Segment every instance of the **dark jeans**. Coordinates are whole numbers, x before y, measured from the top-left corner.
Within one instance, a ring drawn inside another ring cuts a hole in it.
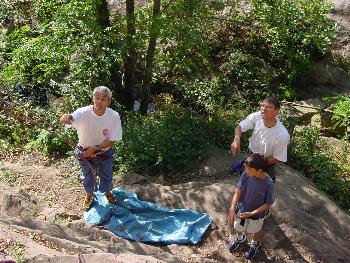
[[[114,150],[112,147],[105,152],[95,157],[90,158],[86,158],[79,152],[83,150],[82,146],[78,146],[75,152],[76,157],[79,162],[81,169],[81,173],[80,177],[83,183],[84,188],[86,192],[91,193],[94,191],[96,182],[96,175],[98,174],[100,180],[98,188],[101,192],[107,192],[111,190],[112,184],[112,163],[114,155]]]

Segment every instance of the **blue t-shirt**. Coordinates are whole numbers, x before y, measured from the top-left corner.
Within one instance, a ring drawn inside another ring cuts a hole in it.
[[[275,195],[274,184],[272,180],[269,176],[263,179],[259,179],[254,176],[249,176],[245,170],[241,176],[237,184],[237,188],[241,189],[241,194],[240,199],[238,205],[240,212],[250,212],[256,209],[264,204],[272,204],[275,200]],[[258,219],[264,217],[264,212],[251,218]]]

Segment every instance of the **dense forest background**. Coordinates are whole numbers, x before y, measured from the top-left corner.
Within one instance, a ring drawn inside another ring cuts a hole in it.
[[[336,23],[327,16],[332,6],[325,0],[215,0],[185,0],[123,1],[89,0],[85,1],[69,0],[3,0],[0,4],[0,153],[5,154],[14,149],[37,151],[54,156],[64,156],[72,151],[76,138],[74,131],[66,130],[58,121],[61,114],[91,103],[91,92],[98,85],[108,86],[114,93],[112,108],[120,112],[123,123],[123,141],[116,146],[118,154],[115,163],[115,174],[133,172],[157,176],[164,175],[170,177],[195,168],[197,163],[205,157],[211,145],[229,148],[236,122],[250,112],[257,109],[258,101],[266,95],[273,95],[285,101],[298,101],[297,80],[301,73],[325,57],[342,67],[349,73],[350,65],[342,56],[331,51],[337,28]],[[292,133],[298,121],[291,115],[282,115],[283,120],[293,137],[290,149],[290,163],[301,170],[349,212],[350,206],[350,161],[345,152],[324,151],[320,130],[310,127],[299,133]],[[335,125],[346,128],[341,137],[348,141],[350,134],[350,96],[333,96],[330,107]]]

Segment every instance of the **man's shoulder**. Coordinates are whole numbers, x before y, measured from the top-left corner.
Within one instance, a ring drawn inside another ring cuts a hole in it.
[[[280,136],[285,137],[283,138],[289,139],[290,136],[288,131],[282,123],[282,121],[281,123],[278,119],[278,131],[280,134]]]
[[[76,110],[74,111],[77,113],[83,114],[87,112],[90,112],[91,111],[91,107],[93,106],[89,105],[87,106],[86,106],[79,108]]]
[[[261,112],[259,111],[255,112],[254,112],[248,115],[242,122],[252,122],[256,123],[258,120],[262,120]]]
[[[258,112],[254,112],[247,116],[249,116],[253,118],[262,119],[262,116],[260,111],[256,111]]]
[[[107,112],[109,116],[116,117],[120,118],[120,116],[118,112],[110,108],[107,108]]]

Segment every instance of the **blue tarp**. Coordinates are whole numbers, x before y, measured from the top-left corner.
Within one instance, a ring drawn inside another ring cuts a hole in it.
[[[90,224],[103,225],[110,231],[121,237],[140,242],[159,242],[169,244],[196,244],[201,241],[203,235],[211,223],[212,220],[209,214],[185,209],[168,209],[160,206],[153,203],[139,200],[136,194],[129,192],[119,188],[114,188],[111,193],[117,198],[117,205],[112,205],[108,204],[107,200],[101,192],[96,192],[94,196],[94,202],[93,206],[89,211],[84,213],[84,220]]]

